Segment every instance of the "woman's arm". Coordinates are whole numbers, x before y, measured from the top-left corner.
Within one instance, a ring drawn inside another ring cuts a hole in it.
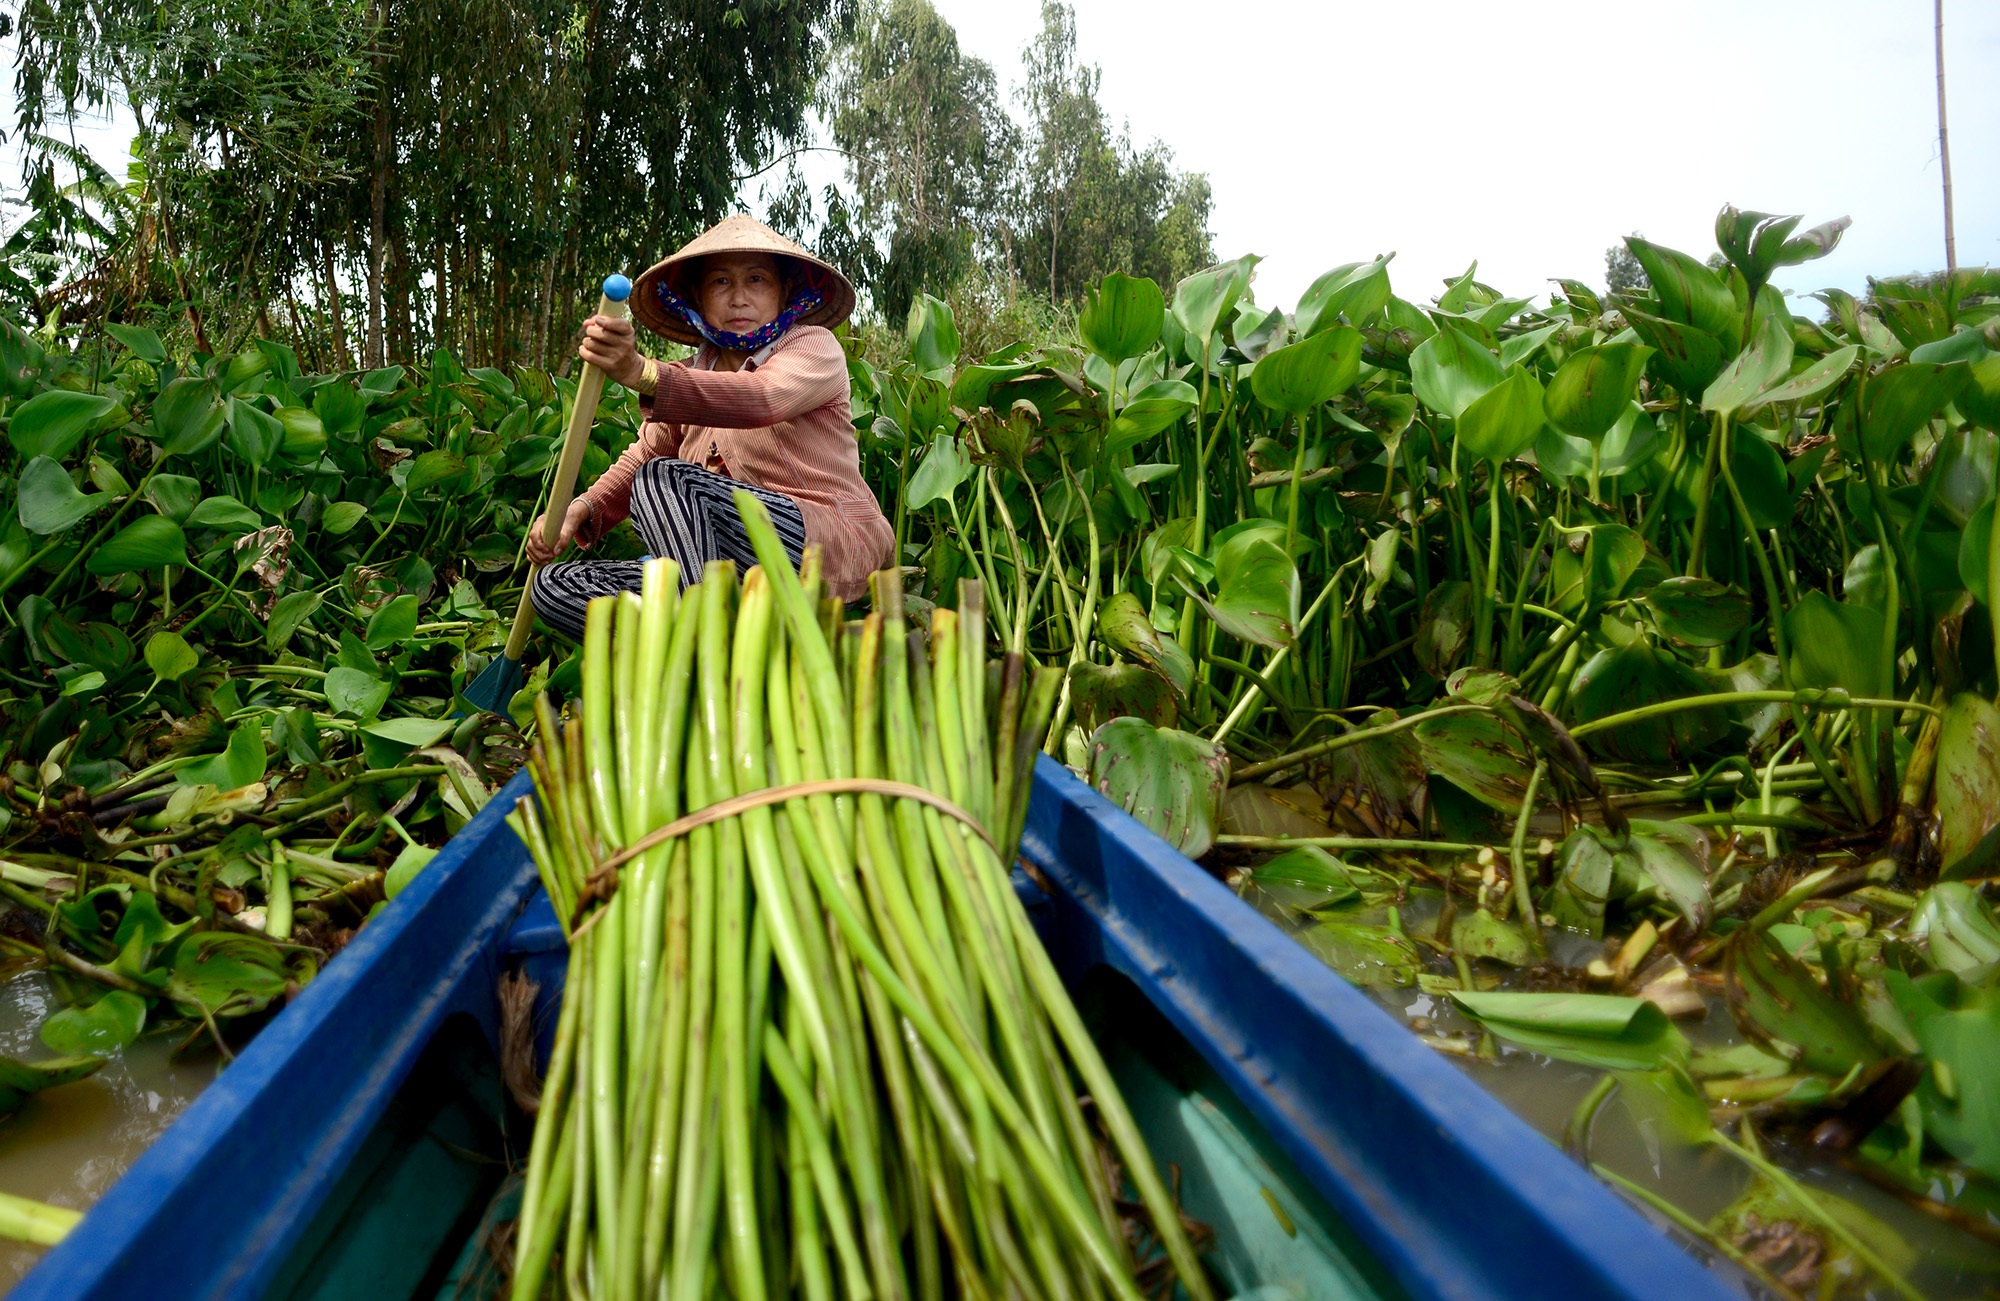
[[[577,500],[589,502],[593,516],[578,529],[576,541],[585,546],[591,545],[607,531],[629,515],[631,484],[641,465],[652,458],[677,455],[684,433],[681,425],[653,419],[642,424],[637,438],[613,464]]]
[[[824,329],[806,327],[797,338],[774,350],[769,359],[755,370],[706,371],[677,366],[662,367],[650,408],[656,420],[733,429],[759,429],[794,419],[848,395],[847,361],[837,339]]]

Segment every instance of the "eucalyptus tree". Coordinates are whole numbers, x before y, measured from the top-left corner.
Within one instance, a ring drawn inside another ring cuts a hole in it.
[[[1029,283],[1044,286],[1052,302],[1074,301],[1103,275],[1116,270],[1172,283],[1214,260],[1207,229],[1212,196],[1205,176],[1175,171],[1171,150],[1157,141],[1140,151],[1124,129],[1114,130],[1100,102],[1101,71],[1078,58],[1075,11],[1068,5],[1046,0],[1042,30],[1023,52],[1023,80],[1016,95],[1028,121],[1007,237],[1011,253]]]
[[[60,124],[125,103],[136,121],[137,194],[145,216],[132,227],[153,242],[173,281],[131,301],[99,304],[114,317],[180,303],[224,350],[251,333],[288,332],[329,365],[376,364],[450,345],[475,362],[548,358],[587,305],[574,286],[648,260],[729,210],[744,176],[799,134],[830,40],[852,22],[851,0],[746,7],[719,0],[597,0],[584,6],[423,0],[168,0],[29,0],[20,10],[16,96],[30,176],[52,174]],[[55,203],[58,188],[42,184],[43,225],[93,260],[110,251]]]
[[[833,141],[847,155],[847,171],[864,225],[888,233],[889,249],[874,290],[877,303],[891,320],[901,320],[918,292],[944,290],[967,272],[980,239],[991,237],[1002,207],[1017,134],[1001,103],[992,66],[961,51],[955,31],[927,0],[890,0],[869,6],[837,60],[825,96]]]

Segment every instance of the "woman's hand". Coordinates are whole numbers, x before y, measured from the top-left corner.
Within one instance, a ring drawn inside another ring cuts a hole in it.
[[[579,348],[579,356],[583,361],[595,365],[610,379],[628,388],[634,387],[643,376],[643,362],[636,350],[634,326],[630,320],[599,315],[591,318],[585,325],[584,338]]]
[[[578,530],[589,517],[590,507],[581,497],[571,501],[565,516],[556,542],[552,548],[545,540],[546,514],[537,516],[530,528],[526,544],[527,555],[533,564],[539,566],[548,564],[570,547]]]

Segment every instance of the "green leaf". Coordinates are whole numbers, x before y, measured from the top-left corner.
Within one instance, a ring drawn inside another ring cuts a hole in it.
[[[181,634],[170,630],[163,630],[154,633],[148,640],[144,652],[145,661],[159,680],[176,682],[199,666],[200,658]]]
[[[1749,622],[1753,611],[1750,597],[1739,589],[1702,577],[1672,577],[1658,584],[1645,594],[1646,602],[1662,632],[1678,646],[1712,647],[1728,644]]]
[[[21,525],[32,533],[46,535],[60,532],[83,520],[111,499],[107,492],[84,494],[78,490],[67,471],[56,461],[45,456],[37,456],[29,461],[19,480],[17,511]]]
[[[1432,677],[1445,678],[1456,666],[1472,636],[1473,590],[1466,580],[1449,580],[1432,586],[1421,611],[1413,650],[1421,669]]]
[[[2000,857],[2000,707],[1970,692],[1957,695],[1944,715],[1937,754],[1935,776],[1941,877],[1972,876],[1987,871]]]
[[[1191,356],[1203,355],[1215,339],[1220,323],[1232,315],[1238,302],[1247,290],[1259,256],[1246,256],[1199,271],[1179,281],[1173,296],[1172,312],[1177,324],[1195,345],[1188,350]]]
[[[151,413],[154,435],[165,452],[175,455],[193,455],[211,446],[221,437],[227,411],[216,401],[213,387],[205,380],[183,376],[168,384],[154,404]]]
[[[26,1062],[0,1056],[0,1115],[10,1114],[18,1109],[29,1095],[79,1081],[95,1073],[107,1063],[107,1058],[94,1055],[73,1055],[33,1062]]]
[[[1133,664],[1100,665],[1085,660],[1069,666],[1070,694],[1080,726],[1087,732],[1116,717],[1136,717],[1158,726],[1169,726],[1178,719],[1173,688],[1166,678],[1144,666]]]
[[[1322,331],[1263,355],[1252,374],[1252,387],[1259,401],[1275,410],[1296,416],[1332,399],[1352,385],[1358,373],[1362,336],[1357,329],[1343,326]]]
[[[205,498],[194,507],[185,520],[185,526],[190,529],[210,528],[233,534],[253,532],[263,527],[263,516],[232,496],[218,495]]]
[[[1747,406],[1754,405],[1765,390],[1780,383],[1789,375],[1793,353],[1793,343],[1788,326],[1776,314],[1763,317],[1752,341],[1724,369],[1702,394],[1702,409],[1726,417]]]
[[[338,714],[345,714],[361,720],[372,720],[386,702],[391,692],[390,684],[356,668],[341,666],[330,670],[324,682],[324,690],[331,708]]]
[[[1528,967],[1537,960],[1534,950],[1523,931],[1514,923],[1502,920],[1482,907],[1469,913],[1459,912],[1451,925],[1450,943],[1454,952],[1469,960],[1487,959],[1515,967]]]
[[[1791,655],[1788,673],[1794,688],[1840,688],[1858,695],[1881,695],[1888,666],[1881,665],[1883,613],[1874,607],[1847,602],[1835,602],[1822,591],[1809,591],[1784,615]]]
[[[1518,1046],[1563,1061],[1615,1070],[1653,1070],[1668,1064],[1686,1062],[1689,1052],[1686,1040],[1658,1007],[1644,999],[1581,993],[1478,992],[1455,989],[1450,996],[1459,1008],[1500,1038]]]
[[[271,415],[233,396],[229,401],[226,440],[229,449],[248,466],[259,468],[269,463],[283,443],[284,427]]]
[[[367,514],[368,507],[361,502],[344,501],[334,503],[327,508],[321,518],[321,528],[331,536],[342,536],[353,529]]]
[[[322,602],[321,593],[311,590],[287,593],[275,602],[267,620],[265,645],[273,654],[283,652],[289,645],[295,634],[319,608]]]
[[[381,650],[402,645],[414,636],[419,617],[419,602],[415,596],[405,593],[392,598],[370,617],[365,634],[365,643],[369,650]]]
[[[1769,934],[1744,928],[1731,940],[1726,966],[1731,1008],[1745,1034],[1807,1069],[1839,1077],[1857,1065],[1869,1064],[1882,1056],[1858,1007],[1827,993],[1810,970],[1784,950]]]
[[[462,474],[466,467],[465,459],[457,453],[439,448],[422,453],[411,462],[404,484],[404,491],[415,494],[451,480]]]
[[[179,524],[183,524],[202,494],[202,485],[198,480],[185,476],[166,474],[155,474],[146,488],[145,498],[153,504],[161,514]]]
[[[86,558],[85,567],[88,572],[100,576],[111,576],[131,572],[158,569],[168,565],[185,566],[188,562],[185,536],[181,528],[166,517],[155,515],[142,518],[128,525],[100,546]]]
[[[1262,532],[1244,532],[1220,541],[1214,556],[1216,596],[1196,596],[1219,629],[1232,636],[1276,649],[1291,642],[1298,618],[1299,580],[1294,558]]]
[[[1795,238],[1788,238],[1802,218],[1798,216],[1781,216],[1724,206],[1716,220],[1716,242],[1730,262],[1739,269],[1750,286],[1761,288],[1778,266],[1797,265],[1830,253],[1851,220],[1845,216],[1823,224]]]
[[[450,720],[438,720],[413,717],[400,717],[367,723],[361,730],[365,733],[413,749],[434,744],[453,728]]]
[[[1227,786],[1229,762],[1226,750],[1201,737],[1177,730],[1155,727],[1139,719],[1127,717],[1112,720],[1099,728],[1090,741],[1090,781],[1101,793],[1189,857],[1199,857],[1211,847],[1220,818],[1222,796]]]
[[[8,426],[8,437],[24,460],[39,457],[60,461],[110,414],[116,404],[110,397],[61,389],[47,389],[13,410]]]
[[[1178,644],[1157,630],[1137,596],[1129,592],[1119,592],[1106,599],[1098,611],[1098,633],[1105,643],[1117,651],[1138,661],[1167,679],[1183,698],[1192,690],[1193,661]]]
[[[1653,316],[1629,306],[1622,310],[1628,324],[1654,352],[1648,361],[1648,369],[1684,395],[1702,392],[1722,370],[1725,356],[1722,341],[1715,336],[1693,326]]]
[[[1823,395],[1841,380],[1859,355],[1859,345],[1847,345],[1824,356],[1797,373],[1781,380],[1757,395],[1753,405],[1761,406],[1782,402],[1809,402]]]
[[[1309,336],[1345,321],[1357,327],[1367,324],[1389,304],[1391,288],[1387,267],[1393,253],[1367,263],[1351,263],[1334,269],[1317,278],[1301,298],[1294,314],[1294,323],[1301,336]]]
[[[1410,358],[1412,388],[1419,400],[1432,410],[1456,419],[1477,399],[1501,383],[1505,376],[1497,357],[1484,344],[1455,322],[1445,319],[1436,334],[1412,351]]]
[[[1862,443],[1869,457],[1882,462],[1893,460],[1913,436],[1956,396],[1969,379],[1969,368],[1961,364],[1948,366],[1920,363],[1906,363],[1889,367],[1867,381],[1862,424]]]
[[[1990,501],[1972,514],[1960,539],[1958,558],[1959,575],[1967,590],[1990,611],[2000,604],[2000,595],[1993,590],[1994,567],[1991,552],[1997,503]]]
[[[1157,282],[1113,271],[1090,289],[1078,317],[1078,329],[1087,347],[1114,364],[1142,355],[1157,341],[1163,325],[1166,300]]]
[[[1695,671],[1671,655],[1662,654],[1641,637],[1626,645],[1602,649],[1579,669],[1573,683],[1571,709],[1576,722],[1588,722],[1644,706],[1710,693],[1711,687]],[[1683,763],[1723,738],[1728,732],[1729,716],[1718,709],[1701,707],[1636,721],[1583,738],[1586,746],[1603,757],[1636,761]]]
[[[128,350],[141,359],[156,366],[168,360],[165,347],[158,334],[149,328],[112,323],[106,323],[106,330]]]
[[[2000,1076],[2000,1000],[1992,989],[1968,990],[1953,976],[1942,973],[1913,980],[1893,968],[1883,975],[1888,993],[1910,1028],[1929,1066],[1915,1093],[1922,1111],[1924,1133],[1948,1153],[1992,1178],[2000,1178],[2000,1090],[1992,1086]]]
[[[1354,901],[1362,896],[1354,883],[1345,864],[1324,848],[1308,845],[1285,851],[1245,874],[1243,879],[1258,886],[1287,906],[1304,909],[1314,909]]]
[[[1130,398],[1118,412],[1106,441],[1105,454],[1110,456],[1127,449],[1164,430],[1194,409],[1199,399],[1198,390],[1181,380],[1160,380],[1152,383]]]
[[[1504,369],[1511,369],[1525,364],[1537,355],[1552,338],[1569,328],[1568,322],[1557,320],[1536,329],[1507,337],[1500,342],[1499,356]]]
[[[370,399],[381,399],[394,395],[402,384],[405,372],[403,366],[394,365],[367,372],[361,379],[359,385],[361,394]]]
[[[181,785],[212,785],[223,791],[236,790],[261,780],[266,771],[267,755],[261,718],[254,717],[232,728],[225,750],[177,770],[176,779]]]
[[[66,1007],[52,1014],[41,1028],[40,1037],[45,1046],[60,1054],[106,1056],[123,1048],[136,1039],[144,1027],[147,1009],[146,1001],[134,993],[113,988],[88,1007]]]
[[[927,293],[919,293],[912,302],[905,331],[912,359],[920,371],[933,372],[948,369],[956,363],[961,347],[960,337],[950,306]]]
[[[211,1014],[229,1013],[238,1015],[260,1010],[285,992],[288,981],[280,949],[253,936],[223,932],[203,932],[192,936],[176,951],[170,991],[176,1003],[191,1014],[204,1007]]]
[[[1666,320],[1694,327],[1713,336],[1733,351],[1742,331],[1741,311],[1728,287],[1716,273],[1692,256],[1636,237],[1628,237],[1625,242],[1646,272],[1659,307],[1659,315]]]
[[[1568,357],[1550,380],[1543,402],[1549,423],[1567,435],[1597,442],[1629,412],[1652,349],[1637,343],[1615,343],[1579,349]]]
[[[327,443],[327,433],[318,415],[306,408],[293,405],[285,405],[277,408],[274,415],[284,431],[280,449],[284,456],[296,464],[317,457]]]
[[[1319,924],[1297,932],[1294,939],[1354,985],[1370,988],[1407,988],[1415,984],[1417,973],[1423,969],[1423,960],[1409,940],[1384,926],[1374,926],[1342,920],[1322,919]]]
[[[1690,922],[1690,933],[1700,933],[1708,922],[1712,905],[1707,876],[1709,845],[1705,832],[1682,823],[1635,820],[1630,821],[1626,849],[1634,857],[1634,867],[1646,884]]]
[[[108,679],[101,671],[91,670],[70,678],[63,683],[60,694],[65,698],[86,695],[103,687]]]
[[[2000,967],[2000,926],[1991,909],[1973,887],[1959,881],[1945,881],[1924,892],[1910,915],[1907,933],[1912,940],[1925,942],[1933,967],[1953,973],[1969,984],[1981,984]]]
[[[1749,511],[1752,524],[1761,531],[1785,527],[1794,515],[1795,501],[1783,459],[1774,447],[1750,428],[1739,428],[1730,432],[1729,469]]]
[[[1961,413],[1969,420],[1991,430],[2000,431],[2000,354],[1986,358],[1970,366],[1966,382],[1955,400]]]
[[[1536,762],[1517,735],[1488,713],[1463,713],[1427,719],[1413,729],[1421,746],[1424,767],[1431,775],[1448,781],[1488,807],[1517,815]]]
[[[314,413],[319,417],[323,429],[328,435],[343,436],[358,433],[366,414],[366,401],[355,387],[348,381],[337,379],[320,385],[312,397]]]
[[[1543,389],[1530,371],[1520,369],[1465,407],[1457,425],[1457,439],[1467,452],[1497,465],[1518,456],[1532,446],[1544,422]]]
[[[412,844],[403,847],[385,874],[383,885],[385,898],[394,900],[436,856],[439,851],[425,846]]]
[[[961,438],[941,433],[931,443],[911,475],[906,492],[907,510],[920,510],[936,502],[951,503],[957,489],[970,479],[974,471],[974,466]]]

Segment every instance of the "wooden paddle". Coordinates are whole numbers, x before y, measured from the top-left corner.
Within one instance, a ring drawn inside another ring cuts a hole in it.
[[[560,537],[562,523],[573,500],[575,483],[607,376],[595,365],[585,362],[579,380],[558,463],[544,514],[543,541],[553,549]],[[522,591],[512,628],[502,656],[494,660],[463,693],[466,700],[479,710],[501,714],[522,683],[521,661],[535,618],[530,593],[539,566],[534,566]],[[631,281],[623,275],[615,274],[605,279],[596,315],[627,318]]]

